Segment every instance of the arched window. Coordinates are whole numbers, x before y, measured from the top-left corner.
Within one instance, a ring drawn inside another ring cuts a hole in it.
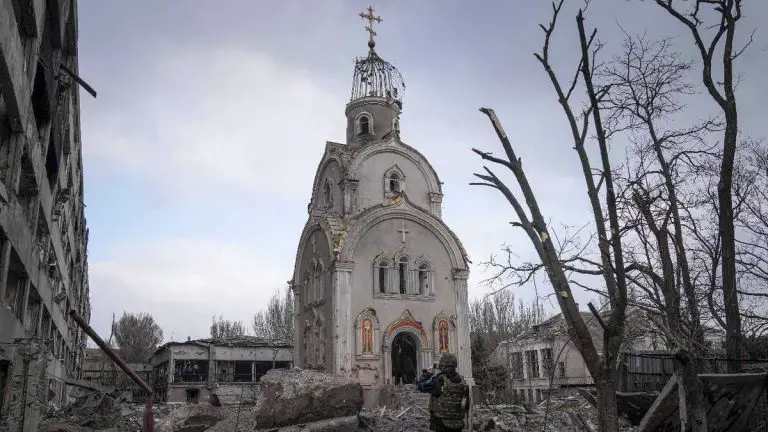
[[[439,345],[439,353],[447,353],[449,350],[449,328],[447,320],[441,320],[438,325]]]
[[[373,324],[370,318],[366,318],[362,320],[361,332],[362,352],[363,355],[369,355],[373,353]]]
[[[389,192],[395,193],[399,193],[401,191],[400,182],[400,177],[397,173],[393,172],[389,174]]]
[[[390,266],[389,261],[383,259],[378,262],[376,268],[377,272],[376,277],[378,292],[381,293],[386,293],[387,291],[389,270]]]
[[[398,264],[399,282],[399,290],[400,294],[407,294],[407,287],[408,277],[407,279],[408,271],[408,257],[401,257]]]
[[[359,134],[362,135],[367,135],[371,133],[370,120],[368,116],[364,115],[359,118]]]
[[[428,263],[422,263],[419,267],[418,274],[419,294],[424,295],[429,294],[429,271],[430,269]]]

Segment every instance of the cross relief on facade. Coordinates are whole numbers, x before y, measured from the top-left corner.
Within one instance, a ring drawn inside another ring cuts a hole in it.
[[[410,231],[406,229],[404,221],[401,221],[401,228],[397,230],[401,235],[401,241],[402,243],[406,243],[406,237],[407,235]]]

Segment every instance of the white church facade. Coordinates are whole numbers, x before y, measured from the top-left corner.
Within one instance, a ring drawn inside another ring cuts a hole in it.
[[[366,389],[372,389],[388,384],[413,382],[422,369],[431,367],[445,352],[455,353],[459,361],[459,372],[472,383],[467,293],[468,259],[460,241],[441,219],[443,193],[437,173],[422,153],[400,140],[399,125],[404,84],[397,69],[379,57],[374,49],[373,32],[370,26],[369,55],[356,61],[351,100],[346,106],[347,130],[345,143],[328,142],[314,179],[308,219],[300,238],[291,285],[295,301],[295,365],[358,378]],[[368,14],[360,14],[371,24],[376,18],[369,7]]]

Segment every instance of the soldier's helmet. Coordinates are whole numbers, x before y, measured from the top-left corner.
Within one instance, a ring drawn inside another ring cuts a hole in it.
[[[457,359],[455,355],[450,353],[446,353],[441,356],[439,363],[439,368],[442,370],[446,368],[447,367],[452,367],[455,369],[457,366]]]

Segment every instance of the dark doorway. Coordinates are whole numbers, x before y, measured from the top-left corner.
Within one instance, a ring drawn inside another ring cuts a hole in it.
[[[409,333],[401,333],[394,337],[392,345],[392,369],[395,384],[411,384],[416,382],[417,372],[417,361],[418,347],[416,339]]]
[[[186,389],[186,402],[195,404],[199,403],[200,390],[198,389]]]
[[[4,396],[6,393],[6,384],[7,386],[10,364],[8,361],[0,360],[0,412],[3,412],[4,404]]]

